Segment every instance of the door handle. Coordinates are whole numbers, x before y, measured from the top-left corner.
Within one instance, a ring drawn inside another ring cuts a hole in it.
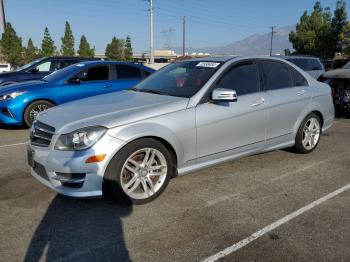
[[[109,84],[106,84],[102,87],[107,88],[109,88],[113,86]]]
[[[251,105],[253,107],[254,107],[264,104],[265,100],[264,98],[258,98],[258,99],[254,101]]]
[[[300,96],[305,94],[305,90],[301,90],[297,92],[297,96]]]

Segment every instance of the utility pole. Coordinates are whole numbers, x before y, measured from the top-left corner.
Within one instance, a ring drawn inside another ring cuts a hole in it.
[[[3,33],[5,30],[6,21],[5,16],[5,12],[3,0],[0,0],[0,33]]]
[[[184,16],[183,19],[183,48],[182,52],[183,50],[182,54],[184,58],[185,56],[185,32],[186,20],[186,16]]]
[[[153,0],[149,0],[149,4],[150,18],[150,63],[153,64],[154,62],[154,27],[153,10],[154,12],[153,4]]]
[[[270,56],[272,56],[273,48],[273,39],[275,26],[272,26],[271,29],[271,35],[270,50]]]

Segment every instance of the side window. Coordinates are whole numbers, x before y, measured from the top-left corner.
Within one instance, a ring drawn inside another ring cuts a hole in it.
[[[52,62],[51,61],[47,61],[45,62],[40,64],[36,66],[37,71],[40,72],[50,72],[50,70]]]
[[[109,80],[109,66],[98,66],[90,68],[89,69],[80,73],[79,72],[78,78],[79,78],[84,82],[89,81],[108,80]]]
[[[59,60],[59,64],[58,68],[61,69],[65,68],[66,67],[79,62],[80,61],[74,60],[61,60],[60,62]]]
[[[289,66],[285,64],[280,62],[270,61],[263,61],[262,63],[264,79],[265,79],[266,90],[275,90],[279,89],[292,87],[294,83],[293,83],[289,69]]]
[[[140,69],[134,66],[126,65],[116,65],[117,74],[117,78],[120,79],[126,79],[137,78],[141,78],[141,73]]]
[[[259,91],[259,85],[258,68],[255,63],[247,63],[245,64],[238,65],[233,68],[224,74],[222,78],[216,83],[216,88],[222,88],[231,89],[236,91],[238,96],[241,95],[254,93]]]
[[[321,63],[316,59],[309,59],[309,70],[312,71],[319,70],[323,70]]]
[[[308,86],[308,82],[307,81],[298,71],[291,67],[290,70],[293,80],[293,86]]]

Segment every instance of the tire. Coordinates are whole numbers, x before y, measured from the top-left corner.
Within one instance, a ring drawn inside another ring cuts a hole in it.
[[[128,144],[115,155],[107,167],[104,177],[104,193],[110,195],[119,203],[123,205],[142,204],[149,202],[155,199],[164,191],[168,184],[170,179],[176,170],[171,152],[160,142],[154,139],[149,138],[145,138],[134,141]]]
[[[27,127],[30,127],[34,121],[38,113],[46,110],[54,106],[54,104],[48,101],[44,100],[37,100],[39,101],[35,101],[28,105],[24,112],[24,117],[23,115],[24,123]],[[34,112],[35,110],[36,112],[36,113]]]
[[[295,148],[299,153],[304,154],[311,153],[317,146],[320,140],[321,134],[321,128],[322,128],[320,119],[318,115],[314,113],[311,113],[304,119],[299,128],[295,139]]]

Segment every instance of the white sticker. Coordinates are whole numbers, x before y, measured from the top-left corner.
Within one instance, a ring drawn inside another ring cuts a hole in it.
[[[215,68],[220,65],[220,63],[214,62],[200,62],[195,66],[198,67],[204,67]]]
[[[80,63],[75,65],[78,67],[83,67],[85,65],[81,63]]]

